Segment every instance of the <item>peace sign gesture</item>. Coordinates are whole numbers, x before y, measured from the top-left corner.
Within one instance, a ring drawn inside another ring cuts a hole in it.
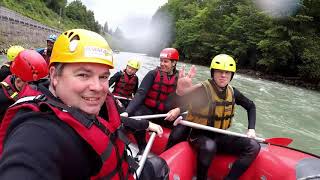
[[[192,83],[192,78],[194,78],[196,74],[196,68],[193,64],[189,71],[187,75],[185,75],[185,64],[179,72],[179,80],[178,78],[176,93],[180,96],[181,96],[189,92],[190,92],[197,87],[199,87],[199,85],[198,84],[193,86]]]

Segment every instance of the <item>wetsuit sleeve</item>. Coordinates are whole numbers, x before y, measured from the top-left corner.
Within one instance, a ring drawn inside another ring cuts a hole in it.
[[[138,89],[139,85],[139,80],[137,76],[137,82],[133,91],[134,96],[135,95]]]
[[[248,129],[255,129],[256,117],[256,108],[254,102],[249,99],[245,96],[238,90],[236,88],[232,88],[234,89],[234,93],[235,99],[236,104],[242,106],[245,110],[246,108],[248,119]]]
[[[48,119],[51,117],[47,115],[42,117],[36,116],[29,116],[29,113],[25,113],[24,118],[13,120],[13,123],[21,120],[25,121],[13,127],[10,125],[4,145],[3,153],[0,160],[0,179],[3,180],[28,179],[36,180],[79,179],[88,179],[92,173],[92,166],[95,166],[90,159],[92,155],[90,155],[91,150],[85,142],[70,127],[58,120],[56,120],[59,124],[54,123],[55,119]],[[98,158],[96,162],[99,162]]]
[[[149,127],[149,122],[146,120],[136,120],[131,118],[125,117],[121,117],[121,120],[123,124],[125,127],[130,129],[131,130],[138,130],[136,131],[145,130]]]
[[[2,121],[2,117],[3,117],[7,109],[10,105],[14,103],[14,101],[9,99],[5,94],[5,93],[2,86],[0,84],[0,106],[1,104],[0,109],[0,122]]]
[[[11,74],[10,69],[10,68],[5,65],[3,65],[2,67],[1,65],[0,72],[0,81],[3,81],[7,76]]]
[[[118,82],[121,76],[121,72],[118,72],[114,74],[109,80],[109,87],[111,87],[114,83]]]
[[[126,111],[129,115],[129,116],[133,115],[133,111],[134,113],[138,107],[142,104],[146,97],[147,93],[152,86],[155,78],[156,72],[156,70],[151,70],[153,71],[149,71],[144,78],[141,83],[134,98],[131,101],[126,109]]]

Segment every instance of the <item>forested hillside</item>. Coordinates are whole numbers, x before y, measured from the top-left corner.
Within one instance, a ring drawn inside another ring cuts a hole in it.
[[[320,1],[316,0],[301,0],[281,1],[291,3],[271,9],[262,9],[257,7],[254,0],[169,0],[169,2],[156,13],[169,12],[164,16],[173,18],[173,24],[171,29],[173,46],[179,49],[184,59],[192,62],[192,63],[208,65],[214,55],[221,53],[227,53],[232,55],[237,59],[239,67],[248,69],[257,70],[271,74],[278,74],[286,76],[295,77],[317,84],[320,82],[320,19]]]

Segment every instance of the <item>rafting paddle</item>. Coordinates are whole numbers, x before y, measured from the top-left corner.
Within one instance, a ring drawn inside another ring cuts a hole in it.
[[[139,120],[142,119],[152,119],[159,118],[163,118],[167,116],[167,114],[156,114],[152,115],[148,115],[134,116],[128,117],[130,118]],[[182,115],[187,114],[187,112],[183,112],[183,113],[180,114]]]
[[[114,95],[114,96],[116,99],[129,100],[129,101],[133,99],[130,98],[122,97],[123,96],[118,96]]]
[[[136,176],[135,179],[139,179],[140,176],[146,160],[149,152],[150,152],[151,148],[156,136],[156,133],[154,132],[152,132],[150,136],[149,140],[143,153],[140,161],[139,162],[139,167],[136,172]]]
[[[194,128],[199,129],[215,132],[224,134],[236,136],[241,137],[247,137],[247,135],[239,133],[229,131],[212,127],[199,124],[188,121],[182,120],[182,117],[180,116],[175,120],[174,125],[182,124],[183,125]],[[283,137],[276,138],[272,138],[266,139],[258,137],[253,138],[260,142],[268,143],[277,145],[286,146],[290,144],[293,140],[289,138],[281,138]]]

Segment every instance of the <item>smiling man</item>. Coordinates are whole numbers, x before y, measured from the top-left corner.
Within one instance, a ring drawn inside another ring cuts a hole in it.
[[[127,118],[121,122],[119,114],[116,109],[114,100],[108,89],[108,78],[110,74],[109,69],[113,69],[113,61],[112,52],[108,44],[103,37],[96,33],[81,29],[74,29],[65,32],[60,35],[55,43],[49,67],[50,77],[50,84],[41,84],[37,86],[30,86],[26,85],[19,95],[21,98],[7,112],[3,120],[0,130],[0,179],[40,179],[54,180],[59,179],[133,179],[133,173],[136,168],[134,160],[127,153],[128,140],[123,132],[123,128],[143,130],[148,129],[162,134],[161,126],[145,121],[138,121]],[[166,179],[168,175],[168,169],[163,159],[156,157],[148,159],[142,173],[142,179]]]
[[[180,113],[180,108],[172,106],[169,98],[168,100],[169,94],[175,94],[179,71],[175,68],[179,59],[179,52],[174,48],[164,48],[160,53],[160,66],[148,72],[142,81],[135,96],[126,109],[126,111],[120,115],[125,116],[131,116],[133,115],[138,116],[143,115],[156,114],[167,113],[166,122],[162,119],[151,119],[158,124],[164,125],[168,127],[172,127],[173,122],[168,122],[175,120]],[[145,131],[138,131],[134,134],[137,141],[139,151],[138,155],[142,154],[143,151],[146,145],[145,135]]]

